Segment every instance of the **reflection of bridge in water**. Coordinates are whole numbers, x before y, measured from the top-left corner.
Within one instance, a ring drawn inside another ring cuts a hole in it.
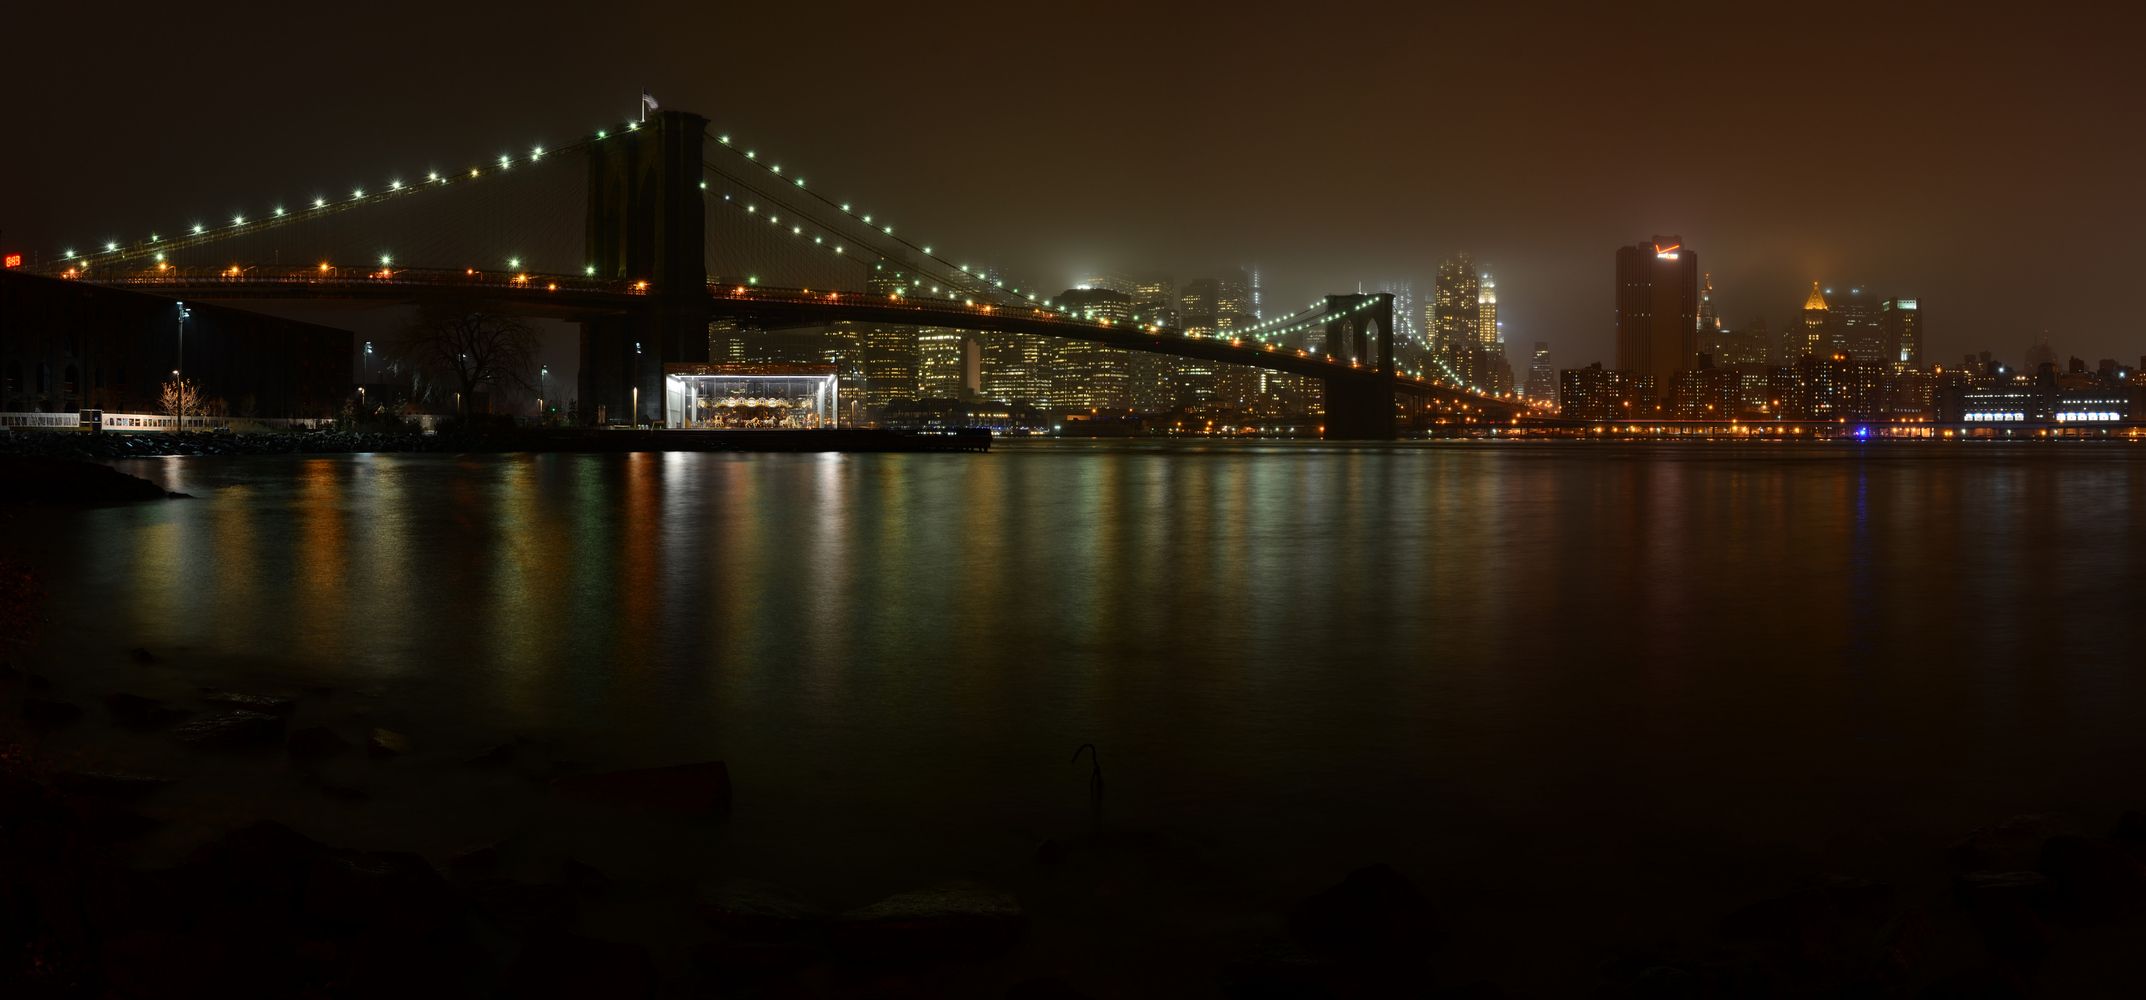
[[[168,237],[159,235],[42,265],[47,273],[185,298],[416,302],[453,295],[475,296],[509,311],[582,323],[579,397],[585,411],[653,417],[667,404],[666,367],[708,362],[708,324],[719,319],[766,330],[847,322],[1059,337],[1190,359],[1249,366],[1320,380],[1329,438],[1392,439],[1401,412],[1443,411],[1457,419],[1509,419],[1525,410],[1519,402],[1470,390],[1457,379],[1401,372],[1395,364],[1393,297],[1386,294],[1333,295],[1301,312],[1216,336],[1191,335],[1150,319],[1091,319],[894,235],[892,227],[826,198],[686,112],[662,111],[645,123],[469,171],[352,195],[342,202],[315,197],[312,206]],[[469,209],[447,190],[505,191],[512,176],[526,201],[545,203],[544,187],[579,181],[580,206],[553,190],[548,201],[582,216],[578,254],[566,226],[539,222],[544,213],[499,199]],[[472,242],[539,246],[501,268],[418,266],[424,257],[494,260],[493,249],[468,251]],[[419,257],[369,248],[410,241],[418,232]],[[585,261],[578,274],[564,266],[575,256]],[[761,276],[792,276],[792,288]],[[319,264],[281,265],[286,256]]]

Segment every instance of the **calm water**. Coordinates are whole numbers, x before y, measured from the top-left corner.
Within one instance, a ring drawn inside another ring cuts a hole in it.
[[[1621,874],[1704,854],[1807,852],[1944,836],[2012,812],[2063,808],[2097,825],[2146,789],[2146,680],[2135,613],[2146,590],[2146,453],[2127,447],[1494,445],[1216,447],[1036,442],[976,455],[183,458],[119,464],[199,499],[58,515],[39,541],[59,617],[49,655],[84,696],[122,688],[183,698],[193,685],[334,690],[301,710],[353,734],[374,723],[410,733],[419,751],[366,805],[275,796],[296,779],[199,760],[198,801],[280,814],[342,841],[401,837],[429,850],[506,832],[514,791],[469,783],[452,761],[501,740],[530,735],[598,767],[726,759],[738,781],[738,814],[711,866],[775,877],[848,901],[938,875],[1016,867],[1036,840],[1086,828],[1086,768],[1066,763],[1078,743],[1100,745],[1113,827],[1173,830],[1293,888],[1375,859],[1454,885],[1569,883],[1613,894]],[[126,762],[160,752],[154,738],[79,733],[76,752]],[[149,668],[124,658],[137,645],[164,658]]]

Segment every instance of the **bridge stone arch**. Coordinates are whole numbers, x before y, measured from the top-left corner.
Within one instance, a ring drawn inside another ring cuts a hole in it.
[[[1325,342],[1327,354],[1358,366],[1345,373],[1339,372],[1324,379],[1325,429],[1323,436],[1330,439],[1394,440],[1398,431],[1395,407],[1395,385],[1393,295],[1389,293],[1329,295],[1326,300]]]

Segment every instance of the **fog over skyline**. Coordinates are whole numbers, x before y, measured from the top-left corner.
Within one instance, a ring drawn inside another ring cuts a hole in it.
[[[1848,6],[1247,5],[1228,7],[799,4],[707,7],[546,4],[389,12],[236,3],[84,15],[79,9],[21,8],[0,47],[16,80],[4,123],[15,155],[0,157],[0,244],[40,252],[263,202],[263,189],[364,182],[571,138],[631,115],[644,85],[666,106],[694,110],[934,243],[1048,288],[1067,287],[1089,269],[1166,270],[1182,281],[1257,262],[1266,277],[1268,314],[1362,283],[1412,279],[1424,298],[1438,257],[1467,249],[1495,276],[1516,362],[1534,340],[1550,340],[1560,368],[1613,361],[1613,251],[1656,234],[1681,236],[1713,279],[1722,320],[1735,328],[1762,314],[1775,330],[1816,282],[1920,299],[1929,318],[1929,363],[1985,348],[2012,362],[2045,330],[2060,354],[2136,363],[2146,344],[2137,314],[2141,68],[2128,50],[2137,14],[1978,4],[1871,10]]]

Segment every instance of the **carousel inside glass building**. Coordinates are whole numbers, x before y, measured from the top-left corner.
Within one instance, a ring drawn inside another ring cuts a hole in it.
[[[837,426],[838,401],[836,368],[829,365],[718,364],[666,364],[666,427],[685,429],[819,429]]]

